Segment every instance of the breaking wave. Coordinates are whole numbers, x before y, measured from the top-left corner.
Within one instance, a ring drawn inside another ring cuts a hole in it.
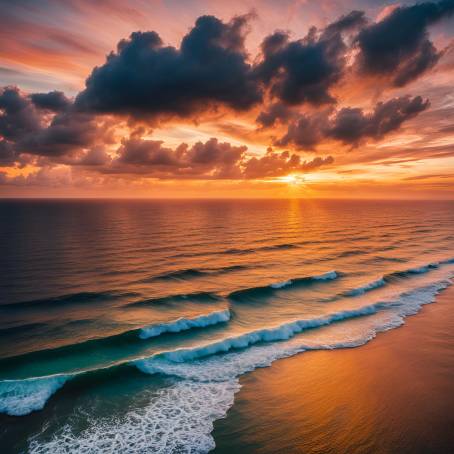
[[[34,378],[19,380],[8,380],[0,381],[0,413],[5,413],[12,416],[22,416],[30,413],[34,411],[43,409],[47,401],[56,391],[62,387],[67,380],[71,378],[69,375],[58,375],[40,378]]]
[[[271,285],[248,288],[232,292],[228,297],[233,300],[242,300],[247,298],[272,295],[277,290],[316,283],[322,281],[327,281],[336,279],[343,274],[336,271],[330,271],[322,274],[298,278],[289,279],[285,281],[269,284]]]
[[[158,324],[145,327],[140,330],[139,337],[142,339],[146,339],[158,336],[164,333],[175,333],[194,328],[201,328],[229,321],[231,316],[230,312],[227,308],[226,310],[213,312],[209,314],[203,315],[193,318],[180,318],[172,322]]]

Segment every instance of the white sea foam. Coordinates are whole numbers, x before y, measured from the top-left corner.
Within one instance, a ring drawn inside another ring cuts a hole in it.
[[[136,454],[145,452],[166,454],[175,453],[207,453],[216,446],[210,434],[213,429],[213,422],[225,416],[228,409],[232,406],[235,392],[240,388],[237,380],[209,383],[203,383],[184,380],[158,391],[150,400],[149,404],[144,408],[131,411],[121,418],[97,420],[91,421],[89,427],[80,433],[75,433],[68,424],[51,439],[43,442],[38,439],[31,440],[28,452],[32,454],[60,454],[75,453],[79,454],[100,453],[121,453]]]
[[[70,377],[68,376],[59,375],[40,378],[35,378],[19,380],[6,380],[0,381],[0,413],[5,413],[14,416],[22,416],[37,410],[41,410],[49,399],[57,390],[61,388]]]
[[[226,310],[213,312],[209,314],[203,315],[193,318],[180,318],[171,322],[158,324],[145,327],[140,330],[139,336],[141,339],[145,339],[158,336],[164,333],[174,333],[195,328],[200,328],[229,321],[231,316],[230,312],[227,308]]]

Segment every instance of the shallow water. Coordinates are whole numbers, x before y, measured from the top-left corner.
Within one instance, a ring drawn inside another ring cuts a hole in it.
[[[451,283],[454,272],[454,204],[450,202],[292,201],[4,201],[0,203],[0,287],[0,385],[1,437],[10,452],[114,452],[207,452],[216,445],[211,435],[213,422],[224,415],[233,403],[239,376],[280,358],[311,350],[361,346],[381,331],[400,326],[406,316],[414,314]]]

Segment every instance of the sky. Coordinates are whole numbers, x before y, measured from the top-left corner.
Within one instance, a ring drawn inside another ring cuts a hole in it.
[[[103,0],[96,2],[81,0],[0,0],[0,197],[296,198],[371,198],[454,199],[454,0],[428,2],[357,0],[210,1],[206,0]]]

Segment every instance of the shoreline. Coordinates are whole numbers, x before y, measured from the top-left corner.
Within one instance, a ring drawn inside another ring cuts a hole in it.
[[[241,388],[225,419],[215,421],[213,434],[216,443],[215,454],[237,452],[269,454],[278,452],[295,453],[429,453],[446,454],[454,452],[454,394],[451,389],[454,384],[454,285],[438,294],[434,303],[424,306],[418,314],[406,318],[404,326],[380,334],[370,342],[360,347],[327,351],[311,351],[278,361],[268,368],[259,369],[240,378]]]

